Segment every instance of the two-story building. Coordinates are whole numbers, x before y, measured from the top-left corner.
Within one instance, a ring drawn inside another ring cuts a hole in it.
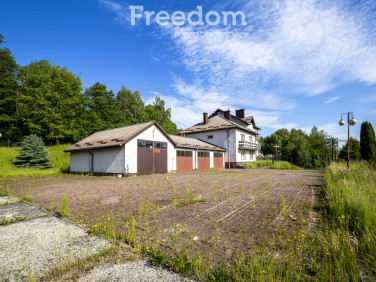
[[[224,111],[219,109],[209,116],[208,113],[203,113],[203,121],[180,132],[181,136],[193,138],[201,140],[222,148],[226,149],[225,156],[225,167],[234,167],[243,163],[255,161],[258,156],[261,149],[259,142],[259,136],[258,132],[260,128],[256,126],[254,119],[252,116],[245,117],[245,110],[243,109],[236,110],[236,115],[232,115],[230,110]]]

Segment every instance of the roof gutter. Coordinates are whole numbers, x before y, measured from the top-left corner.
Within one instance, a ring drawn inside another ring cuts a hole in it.
[[[177,148],[182,148],[189,149],[200,150],[215,151],[226,151],[226,149],[220,149],[208,148],[192,147],[186,146],[176,145]]]
[[[81,151],[85,151],[97,149],[108,148],[114,148],[121,147],[124,145],[122,144],[117,144],[115,145],[103,146],[97,147],[85,148],[71,149],[69,150],[65,149],[64,152],[70,152]]]

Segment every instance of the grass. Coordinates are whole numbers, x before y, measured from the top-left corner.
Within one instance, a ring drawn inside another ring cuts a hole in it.
[[[336,226],[340,230],[344,230],[353,234],[359,249],[358,255],[361,262],[364,261],[370,275],[374,280],[376,277],[376,170],[373,165],[366,162],[358,162],[356,163],[351,163],[349,171],[344,163],[335,164],[326,169],[325,174],[325,193],[327,205],[328,216],[332,224]]]
[[[13,161],[17,154],[16,148],[0,147],[0,177],[8,177],[29,176],[33,176],[50,175],[68,172],[70,163],[70,157],[68,153],[65,153],[62,151],[70,145],[60,145],[58,146],[48,146],[46,147],[49,153],[49,157],[54,168],[50,169],[39,169],[23,168],[19,168],[14,165]]]
[[[296,169],[300,169],[299,167],[292,165],[291,164],[291,163],[284,161],[280,161],[272,163],[272,161],[267,161],[264,160],[260,161],[252,162],[244,164],[244,167],[247,168],[257,168],[276,169],[289,169],[287,170]]]
[[[237,172],[222,174],[213,172],[212,178],[207,174],[192,174],[191,178],[201,175],[196,181],[184,182],[181,175],[162,176],[158,179],[141,178],[116,180],[110,189],[101,183],[102,198],[113,197],[117,190],[119,197],[124,194],[124,202],[113,203],[114,211],[104,209],[105,204],[97,204],[98,211],[92,219],[94,210],[78,212],[78,207],[86,206],[90,207],[103,199],[89,199],[99,192],[93,192],[93,183],[83,182],[85,177],[79,177],[81,185],[91,188],[87,195],[78,188],[76,194],[69,195],[69,210],[75,220],[85,226],[90,233],[103,236],[116,246],[126,241],[140,254],[147,254],[153,264],[162,264],[187,276],[195,276],[201,281],[283,281],[287,280],[322,281],[359,281],[365,274],[369,280],[375,279],[376,229],[376,173],[374,168],[366,163],[355,163],[348,172],[344,164],[336,164],[329,167],[324,172],[325,184],[322,188],[322,172],[310,172],[312,176],[297,177],[298,173],[285,173],[289,178],[285,176],[271,177],[267,183],[267,175],[257,182],[252,180],[256,171],[242,170]],[[175,208],[160,210],[155,202],[156,196],[159,192],[163,195],[162,199],[184,203]],[[228,203],[232,208],[225,213],[239,209],[239,217],[225,221],[217,221],[226,205],[221,202]],[[138,206],[120,213],[121,206],[128,206],[133,201]],[[310,199],[313,191],[322,193],[316,200],[314,206]],[[132,182],[137,188],[126,194],[120,188],[130,187]],[[195,194],[203,195],[203,200],[198,204]],[[46,205],[54,206],[53,199],[45,201]],[[228,182],[226,190],[216,189]],[[145,193],[135,197],[136,193],[144,189]],[[368,272],[359,274],[364,265]],[[200,191],[201,185],[212,188]],[[56,191],[48,189],[58,200]],[[268,170],[272,176],[280,173]],[[240,177],[237,173],[246,175],[247,178]],[[41,190],[40,185],[36,185],[37,192]],[[247,202],[251,202],[254,198],[252,204],[241,206]],[[217,215],[213,206],[221,213]],[[98,178],[96,182],[106,180]],[[173,182],[176,177],[180,182]],[[77,196],[81,204],[77,204]],[[74,183],[69,181],[69,187]]]

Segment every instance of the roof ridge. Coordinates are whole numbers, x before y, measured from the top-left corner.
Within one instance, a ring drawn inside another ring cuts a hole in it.
[[[154,123],[157,121],[155,120],[150,120],[152,121],[148,121],[140,123],[139,123],[123,126],[110,129],[106,129],[94,132],[93,134],[95,134],[101,132],[110,131],[112,130],[125,128],[137,125],[140,125],[146,123]],[[89,134],[88,138],[90,136]]]

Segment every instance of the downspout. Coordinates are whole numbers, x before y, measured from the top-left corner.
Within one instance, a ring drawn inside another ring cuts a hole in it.
[[[231,167],[230,162],[230,153],[229,138],[229,129],[227,129],[227,144],[228,156],[228,160],[229,168]]]
[[[94,157],[93,153],[88,150],[86,150],[91,156],[90,164],[91,164],[90,168],[90,172],[91,176],[93,176],[93,172],[94,162],[93,164],[94,160]]]
[[[196,148],[195,164],[195,170],[198,171],[197,161],[198,155],[198,148]]]

